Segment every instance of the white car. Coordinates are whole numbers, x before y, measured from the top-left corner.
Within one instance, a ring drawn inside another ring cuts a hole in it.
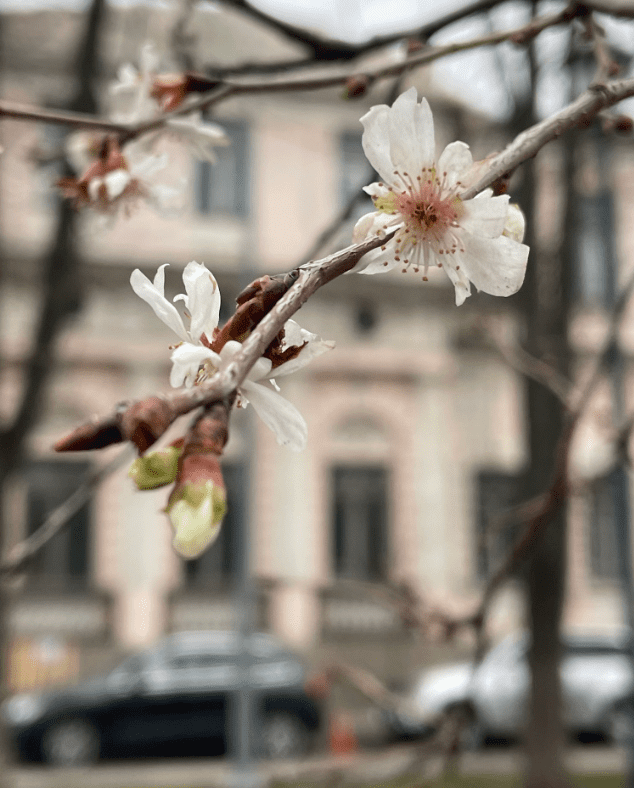
[[[480,664],[476,666],[471,662],[455,663],[427,670],[418,677],[404,704],[408,711],[388,714],[386,719],[391,732],[398,737],[421,736],[433,730],[444,714],[459,707],[465,710],[470,720],[465,740],[468,745],[476,746],[487,738],[514,739],[521,736],[526,720],[530,681],[527,653],[530,639],[524,634],[516,634],[508,637],[488,652]],[[626,634],[610,636],[565,637],[561,671],[565,722],[572,735],[622,739],[626,722],[624,704],[632,692],[634,675],[626,648]]]

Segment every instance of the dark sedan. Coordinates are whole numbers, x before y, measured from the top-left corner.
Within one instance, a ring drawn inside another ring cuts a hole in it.
[[[249,667],[245,670],[240,655],[240,639],[235,632],[214,632],[179,633],[166,638],[153,647],[129,658],[109,674],[62,690],[17,695],[7,700],[2,708],[4,720],[20,758],[60,765],[77,765],[91,762],[102,756],[116,757],[149,753],[178,754],[222,751],[225,746],[228,711],[236,689],[248,681],[256,699],[256,741],[258,754],[267,757],[298,757],[307,751],[319,726],[320,716],[318,703],[305,691],[306,671],[299,658],[269,634],[253,633],[246,642]]]

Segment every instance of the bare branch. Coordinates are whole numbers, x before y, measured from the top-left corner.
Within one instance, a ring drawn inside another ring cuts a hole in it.
[[[40,120],[79,127],[102,129],[119,135],[121,144],[148,132],[159,130],[171,118],[187,115],[194,111],[207,109],[237,95],[323,89],[343,85],[359,71],[349,67],[316,67],[309,75],[304,69],[286,70],[278,74],[259,74],[224,79],[221,83],[197,98],[185,103],[174,110],[149,121],[125,127],[108,121],[78,114],[59,113],[16,105],[10,102],[0,101],[0,117],[28,120]],[[442,46],[428,48],[407,58],[399,63],[380,64],[372,68],[363,69],[363,75],[370,80],[395,76],[455,53],[497,44],[507,40],[524,41],[549,27],[567,22],[579,11],[575,4],[561,12],[544,16],[531,21],[528,25]],[[632,93],[627,93],[598,107],[595,113]]]
[[[349,60],[392,43],[408,39],[426,40],[444,28],[460,20],[485,12],[502,3],[505,0],[480,0],[418,27],[385,36],[379,36],[361,44],[352,44],[338,40],[316,35],[304,29],[291,25],[261,11],[243,0],[223,0],[225,6],[236,8],[311,50],[313,57],[305,62],[318,61]],[[584,5],[574,2],[568,8],[575,14],[585,11],[586,6],[593,6],[592,2]],[[284,66],[295,65],[291,62]]]
[[[499,334],[493,331],[489,331],[489,336],[499,354],[510,367],[523,375],[536,381],[547,388],[563,403],[567,403],[571,387],[571,383],[551,365],[527,352],[519,343],[505,342]]]
[[[499,588],[529,551],[531,547],[563,503],[569,492],[568,471],[567,467],[573,434],[595,391],[602,378],[604,368],[610,357],[613,345],[616,340],[626,307],[634,291],[634,275],[632,275],[620,294],[611,316],[610,332],[588,382],[568,412],[562,435],[558,445],[553,483],[548,491],[524,505],[525,525],[504,563],[489,581],[485,590],[480,604],[472,617],[466,619],[463,623],[480,626],[486,614],[489,603]]]
[[[59,333],[65,322],[78,308],[81,302],[81,279],[79,275],[79,259],[74,236],[77,215],[67,201],[60,201],[54,238],[44,261],[42,305],[29,358],[26,363],[24,386],[13,418],[8,424],[0,426],[0,481],[5,478],[18,463],[24,447],[24,438],[40,416],[46,386],[55,362],[55,345]],[[99,69],[98,44],[105,5],[104,0],[93,0],[89,11],[85,33],[78,52],[77,67],[80,76],[76,93],[70,104],[72,110],[94,111],[96,104],[93,92],[95,77]],[[66,114],[76,117],[79,113],[72,111]]]
[[[132,456],[131,450],[127,447],[109,463],[89,474],[79,487],[61,504],[50,512],[42,524],[27,538],[10,549],[7,556],[0,563],[0,576],[12,575],[22,571],[31,559],[67,525],[73,516],[91,497],[101,482],[107,477],[127,462],[131,462]]]
[[[505,150],[490,160],[486,171],[481,178],[461,195],[462,199],[470,199],[498,179],[512,172],[517,166],[535,155],[544,145],[560,136],[567,130],[576,126],[587,127],[599,112],[634,94],[634,77],[601,84],[593,85],[572,103],[554,115],[522,132],[509,144]]]
[[[206,383],[196,387],[120,405],[108,417],[96,419],[82,426],[56,444],[56,451],[76,450],[80,448],[100,448],[114,442],[132,439],[141,424],[145,427],[149,424],[147,413],[152,410],[152,434],[145,433],[144,451],[177,418],[200,406],[228,399],[240,385],[251,368],[282,329],[285,323],[319,288],[353,268],[365,253],[384,244],[394,233],[381,238],[373,238],[360,244],[351,246],[320,261],[308,264],[300,269],[295,283],[263,318],[244,342],[239,352]]]
[[[0,105],[0,118],[42,122],[60,125],[67,125],[79,128],[92,129],[96,131],[107,131],[117,133],[122,135],[128,133],[128,128],[123,125],[114,123],[106,119],[101,119],[79,112],[63,111],[23,105],[17,103],[1,100]]]

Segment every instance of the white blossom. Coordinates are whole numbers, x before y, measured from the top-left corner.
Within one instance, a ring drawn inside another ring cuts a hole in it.
[[[421,270],[425,281],[430,266],[443,267],[455,287],[456,302],[459,306],[471,293],[470,284],[491,295],[507,296],[516,292],[523,282],[529,249],[521,243],[523,235],[523,218],[517,206],[510,208],[508,195],[494,196],[490,189],[469,200],[462,200],[460,196],[473,176],[474,165],[468,146],[462,142],[454,142],[448,145],[436,162],[434,128],[431,110],[425,98],[418,104],[416,88],[411,88],[400,96],[391,107],[385,105],[375,106],[361,118],[364,129],[362,140],[364,152],[382,180],[365,188],[377,210],[360,218],[354,229],[354,242],[358,242],[396,230],[396,235],[383,246],[366,254],[352,271],[373,274],[401,266],[403,272]]]
[[[151,306],[157,316],[176,333],[183,342],[200,345],[203,333],[210,341],[218,324],[221,300],[217,282],[204,264],[192,261],[184,268],[183,277],[186,293],[176,296],[174,301],[183,301],[190,315],[190,328],[186,330],[182,317],[174,305],[164,296],[165,272],[166,264],[160,266],[152,283],[138,268],[132,272],[130,281],[134,292]]]
[[[162,109],[154,94],[154,90],[159,62],[158,54],[153,44],[149,43],[143,46],[141,50],[139,71],[130,64],[126,64],[119,69],[118,78],[109,88],[111,102],[110,117],[115,123],[134,124],[154,120],[162,115]],[[221,125],[202,121],[202,112],[194,112],[167,119],[163,127],[144,136],[145,145],[150,149],[167,131],[176,137],[198,158],[214,163],[217,159],[214,151],[214,147],[230,145],[230,141]]]
[[[117,80],[110,84],[108,90],[110,97],[110,119],[114,122],[124,124],[133,124],[150,120],[157,116],[158,112],[157,102],[152,96],[152,90],[154,79],[159,63],[158,54],[153,44],[147,42],[141,49],[139,61],[140,69],[130,64],[125,64],[120,67],[117,74]]]
[[[187,145],[192,153],[200,159],[215,164],[217,160],[215,148],[230,145],[230,141],[222,127],[216,123],[203,122],[202,113],[196,112],[183,117],[171,118],[166,121],[167,130],[175,133],[177,137]]]
[[[191,261],[184,269],[183,277],[186,293],[175,297],[174,301],[183,301],[190,316],[190,324],[188,329],[177,309],[164,295],[164,265],[159,268],[152,283],[138,268],[131,274],[131,284],[135,293],[149,304],[159,318],[174,331],[181,341],[171,354],[172,368],[169,383],[174,387],[190,387],[207,379],[229,363],[241,348],[241,343],[234,340],[228,341],[218,353],[210,348],[219,321],[220,295],[216,280],[203,264]],[[307,434],[306,422],[296,408],[279,394],[274,378],[285,376],[305,366],[314,358],[332,348],[333,344],[302,328],[293,320],[285,322],[281,351],[294,347],[299,349],[294,357],[273,369],[272,360],[262,357],[256,362],[239,388],[241,404],[251,403],[262,420],[274,433],[279,443],[299,451],[305,447]]]

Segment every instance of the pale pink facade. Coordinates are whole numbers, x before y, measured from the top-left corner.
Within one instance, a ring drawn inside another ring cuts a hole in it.
[[[510,339],[516,333],[513,303],[474,295],[463,308],[455,309],[451,287],[439,272],[428,285],[397,273],[379,277],[343,277],[306,305],[298,317],[303,326],[337,342],[337,348],[282,385],[284,394],[303,412],[309,427],[308,450],[298,455],[276,445],[274,437],[259,423],[237,418],[226,454],[229,463],[251,458],[252,475],[246,507],[253,531],[255,572],[263,583],[263,622],[300,647],[316,653],[325,648],[356,648],[389,676],[426,656],[402,627],[396,611],[374,594],[337,580],[332,469],[372,467],[386,471],[386,532],[380,585],[408,581],[429,603],[457,613],[471,609],[482,587],[477,564],[477,476],[483,469],[518,474],[525,460],[522,379],[494,351],[471,338],[484,315]],[[148,274],[169,261],[168,289],[178,293],[180,269],[192,258],[206,263],[227,293],[235,294],[249,272],[276,272],[295,266],[341,206],[341,136],[359,131],[358,119],[367,103],[342,102],[330,95],[283,98],[272,96],[224,105],[218,119],[241,120],[248,129],[249,212],[245,217],[196,210],[194,190],[196,164],[188,153],[169,145],[173,170],[186,180],[184,213],[172,218],[159,217],[141,204],[129,219],[106,228],[93,216],[82,220],[80,245],[86,260],[86,298],[83,309],[59,339],[60,366],[50,392],[45,416],[32,438],[33,458],[52,458],[51,443],[79,422],[110,410],[114,403],[168,388],[170,333],[129,289],[129,273],[137,265]],[[233,614],[226,583],[204,592],[185,584],[185,567],[171,550],[164,491],[136,493],[122,468],[99,487],[92,509],[83,592],[30,592],[28,580],[16,589],[13,622],[16,640],[14,683],[21,687],[43,675],[54,680],[88,669],[104,655],[143,646],[171,628],[228,627]],[[27,352],[37,295],[37,262],[49,245],[54,214],[44,171],[37,173],[31,152],[44,142],[42,130],[27,124],[3,123],[1,222],[6,263],[0,306],[3,375],[0,379],[0,413],[9,416],[19,390],[19,370]],[[616,583],[596,580],[590,569],[587,504],[577,495],[571,501],[569,597],[565,617],[570,625],[596,628],[619,624],[620,612]],[[61,83],[27,63],[5,79],[5,97],[27,102],[47,99]],[[9,497],[7,547],[23,537],[28,523],[26,483],[16,478]],[[511,585],[492,609],[492,628],[497,634],[522,624],[518,590]],[[619,228],[630,228],[633,208],[631,155],[623,158],[616,179]],[[575,325],[575,339],[585,352],[596,349],[602,321],[581,317]],[[580,436],[579,452],[595,458],[601,443],[592,409],[587,431]],[[631,258],[632,233],[618,234],[621,259]],[[142,27],[142,13],[128,12],[145,37],[157,32]],[[130,44],[113,46],[115,59],[135,52]],[[438,99],[439,119],[459,111]],[[81,459],[100,464],[114,456],[110,451]],[[474,139],[487,132],[482,121],[473,119]],[[39,657],[45,642],[54,642],[53,657]],[[628,351],[632,347],[633,322],[624,333]],[[405,656],[389,659],[395,643]],[[545,202],[544,234],[552,205]],[[32,675],[24,664],[44,664]],[[423,87],[428,76],[415,77]]]

